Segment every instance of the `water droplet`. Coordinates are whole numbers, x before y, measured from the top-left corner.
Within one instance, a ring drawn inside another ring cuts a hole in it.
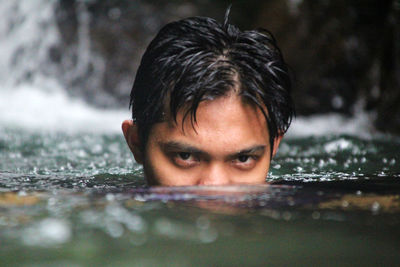
[[[323,168],[325,164],[324,160],[320,159],[318,165],[320,168]]]
[[[312,214],[312,218],[316,220],[319,219],[320,219],[320,212],[316,211],[315,210]]]
[[[371,208],[371,210],[373,214],[377,214],[378,213],[380,209],[380,205],[379,203],[375,201],[372,205]]]
[[[123,232],[124,234],[124,229],[121,224],[117,222],[112,220],[108,220],[106,224],[106,228],[109,235],[115,238],[122,236]]]
[[[302,172],[305,170],[301,167],[299,166],[295,168],[295,171],[298,172]]]
[[[26,229],[23,234],[22,238],[25,244],[30,245],[48,246],[51,245],[64,243],[68,241],[71,237],[71,230],[69,225],[66,221],[58,219],[52,218],[48,218],[43,220],[37,224],[31,227]]]
[[[328,162],[330,163],[328,164],[336,165],[337,163],[337,161],[335,159],[331,158],[329,158]]]
[[[107,193],[106,196],[107,201],[111,201],[110,202],[115,200],[115,198],[114,194],[110,193]]]
[[[278,169],[282,168],[281,167],[281,165],[279,164],[277,164],[273,166],[273,168]]]
[[[26,196],[27,196],[27,193],[26,192],[22,190],[23,191],[19,191],[18,193],[18,196],[23,196],[21,197]]]
[[[330,153],[343,150],[349,149],[351,146],[351,142],[348,141],[343,138],[341,138],[341,139],[330,142],[326,144],[325,144],[324,148],[327,153]]]
[[[334,109],[339,109],[343,107],[344,102],[342,97],[338,95],[335,95],[332,99],[331,103],[332,105],[332,107],[336,108]]]

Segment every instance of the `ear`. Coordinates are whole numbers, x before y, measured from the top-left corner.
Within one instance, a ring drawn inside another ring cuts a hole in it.
[[[137,126],[132,120],[124,120],[122,124],[122,130],[126,141],[134,157],[136,162],[140,164],[143,164],[143,156],[142,152],[140,148],[140,142],[138,133]]]
[[[278,135],[274,140],[274,144],[272,156],[274,157],[278,150],[279,145],[284,135],[282,134]]]

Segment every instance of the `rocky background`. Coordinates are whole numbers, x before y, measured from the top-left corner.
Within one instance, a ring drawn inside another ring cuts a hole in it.
[[[309,115],[322,113],[337,112],[349,115],[365,110],[376,113],[375,127],[382,131],[400,134],[400,0],[364,0],[360,1],[330,0],[319,1],[309,0],[230,1],[220,0],[165,1],[157,0],[148,1],[140,0],[131,1],[125,0],[99,1],[58,0],[56,10],[57,24],[63,40],[60,45],[52,49],[51,56],[53,61],[63,63],[64,68],[75,67],[82,61],[82,47],[90,51],[90,56],[82,70],[72,77],[61,77],[68,86],[70,95],[83,95],[88,102],[100,106],[127,106],[131,87],[140,58],[149,42],[163,25],[171,21],[194,15],[209,16],[222,21],[226,7],[232,2],[231,21],[243,30],[261,27],[269,29],[274,35],[295,75],[295,87],[293,93],[298,115]]]

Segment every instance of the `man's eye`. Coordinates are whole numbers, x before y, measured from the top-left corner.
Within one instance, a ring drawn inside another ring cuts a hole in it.
[[[256,164],[258,158],[257,156],[247,155],[239,155],[234,161],[233,159],[233,164],[239,168],[244,170],[248,170],[253,168]]]
[[[191,153],[185,152],[179,152],[178,155],[182,160],[187,160],[191,157]]]
[[[238,161],[242,163],[244,163],[250,159],[250,156],[246,155],[241,155],[238,157]]]
[[[192,153],[188,152],[177,152],[173,154],[172,155],[171,160],[172,158],[173,163],[179,167],[186,168],[192,167],[198,164],[199,163],[199,159]]]

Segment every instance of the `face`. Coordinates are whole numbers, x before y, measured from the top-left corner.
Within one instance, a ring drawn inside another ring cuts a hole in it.
[[[196,113],[197,122],[192,125],[189,117],[182,124],[182,113],[178,113],[177,122],[167,118],[165,122],[154,124],[150,133],[144,155],[138,150],[137,135],[134,125],[122,127],[128,143],[138,162],[143,163],[146,178],[156,184],[169,186],[247,184],[265,183],[270,164],[271,149],[269,142],[269,134],[265,118],[260,110],[251,105],[243,103],[237,95],[231,95],[213,100],[201,102]],[[279,145],[280,137],[275,140],[274,148]]]

